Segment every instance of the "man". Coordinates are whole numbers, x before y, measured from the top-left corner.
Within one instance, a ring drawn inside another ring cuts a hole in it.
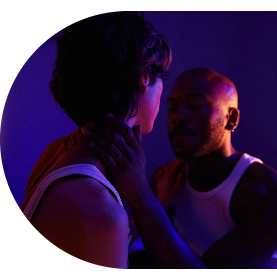
[[[260,160],[238,152],[232,147],[231,136],[239,121],[238,98],[236,88],[232,82],[215,71],[204,68],[196,68],[184,72],[175,80],[168,101],[168,133],[171,146],[176,158],[173,162],[160,168],[153,174],[152,187],[162,205],[169,215],[177,231],[194,252],[209,267],[247,267],[249,262],[249,266],[261,267],[263,263],[268,261],[277,247],[276,215],[277,211],[277,172],[264,164]]]
[[[238,99],[236,89],[233,83],[226,78],[211,70],[203,68],[198,68],[187,71],[181,74],[176,80],[173,85],[170,96],[167,101],[168,107],[168,132],[171,145],[177,159],[168,166],[163,167],[154,172],[152,186],[165,209],[169,208],[173,202],[173,193],[177,193],[176,187],[181,185],[179,184],[173,188],[169,185],[163,186],[162,181],[168,180],[169,172],[171,177],[184,176],[186,172],[179,172],[187,163],[190,167],[190,176],[196,172],[200,173],[193,177],[196,182],[198,191],[208,191],[212,189],[225,179],[234,167],[241,155],[235,151],[231,143],[231,134],[237,126],[239,121]],[[167,176],[163,176],[166,169]],[[155,179],[160,181],[155,183]]]
[[[277,267],[274,253],[277,248],[277,172],[264,164],[258,159],[235,151],[231,143],[231,135],[239,123],[238,99],[236,89],[232,82],[215,71],[203,67],[183,72],[174,82],[168,102],[168,130],[170,142],[177,159],[172,162],[159,168],[154,172],[151,182],[152,189],[160,202],[155,199],[146,182],[140,136],[114,117],[109,120],[120,132],[125,141],[119,137],[115,137],[114,132],[102,132],[96,129],[99,137],[93,137],[94,148],[102,162],[113,171],[110,175],[120,194],[128,201],[137,227],[145,247],[152,259],[158,263],[158,267],[177,268],[198,268],[205,266],[209,268],[250,268]],[[163,213],[161,205],[167,211],[168,217]],[[107,140],[100,141],[99,133]]]

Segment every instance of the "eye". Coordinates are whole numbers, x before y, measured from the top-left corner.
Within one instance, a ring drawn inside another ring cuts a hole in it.
[[[169,99],[167,102],[168,111],[171,112],[173,112],[177,110],[178,106],[178,102],[175,100]]]
[[[190,96],[188,100],[187,101],[188,106],[191,108],[196,108],[200,106],[204,105],[208,102],[201,96],[200,96],[194,95],[196,96]]]

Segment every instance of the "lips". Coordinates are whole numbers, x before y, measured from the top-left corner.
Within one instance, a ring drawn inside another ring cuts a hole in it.
[[[172,130],[169,135],[170,140],[172,140],[177,137],[180,136],[196,136],[196,132],[194,130],[186,128],[176,128]]]

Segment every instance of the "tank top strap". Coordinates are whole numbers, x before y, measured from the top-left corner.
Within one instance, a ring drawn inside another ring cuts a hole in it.
[[[231,194],[238,183],[243,174],[249,166],[250,165],[254,162],[264,163],[259,159],[251,156],[246,153],[244,153],[239,160],[236,165],[233,169],[228,177],[220,184],[216,187],[210,191],[205,192],[201,192],[197,191],[192,188],[187,179],[185,183],[188,190],[193,196],[200,198],[206,199],[213,196],[219,192],[224,189],[225,195],[230,192],[230,194]],[[226,190],[226,187],[228,187],[229,191]]]
[[[105,186],[115,195],[120,205],[123,207],[122,201],[117,191],[112,185],[99,170],[96,166],[89,164],[77,164],[73,165],[66,166],[56,170],[45,177],[38,186],[30,199],[23,212],[29,221],[30,220],[35,210],[47,187],[56,180],[63,177],[76,174],[85,175],[95,179]]]
[[[236,186],[239,181],[246,170],[252,163],[257,162],[262,163],[260,164],[264,163],[259,159],[251,156],[246,153],[244,153],[236,165],[227,179],[221,184],[229,184],[231,183]]]
[[[180,235],[187,243],[197,256],[201,257],[204,252],[213,244],[231,230],[237,226],[232,219],[229,209],[231,197],[234,190],[243,174],[249,166],[254,162],[263,162],[258,159],[251,157],[247,154],[243,154],[227,178],[220,184],[210,191],[202,192],[194,190],[189,184],[188,180],[184,181],[184,185],[175,209],[174,220],[174,225]]]

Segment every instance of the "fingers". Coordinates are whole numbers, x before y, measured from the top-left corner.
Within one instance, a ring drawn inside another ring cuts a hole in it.
[[[113,149],[116,147],[127,159],[131,159],[132,157],[132,149],[130,148],[122,137],[122,136],[119,132],[112,128],[103,127],[95,126],[90,136],[89,137],[92,141],[96,140],[98,145],[102,146],[105,150],[109,152],[111,150],[109,149]]]
[[[134,126],[132,130],[124,121],[123,121],[117,117],[109,113],[108,112],[107,117],[109,121],[112,126],[108,127],[99,126],[92,123],[88,123],[82,131],[85,137],[91,138],[91,133],[92,131],[113,143],[125,156],[130,152],[129,146],[133,150],[138,151],[139,149],[143,149],[142,140],[141,130],[141,126],[139,125]]]
[[[123,121],[117,117],[109,113],[108,112],[107,117],[109,121],[121,134],[127,144],[133,149],[138,148],[136,147],[140,146],[131,128]],[[138,141],[142,142],[141,140]],[[138,134],[137,135],[138,137]]]
[[[82,131],[87,140],[91,140],[100,147],[108,154],[111,156],[116,163],[121,165],[125,164],[123,160],[131,162],[140,155],[139,157],[143,158],[144,156],[142,144],[141,127],[140,125],[134,126],[132,130],[125,122],[111,114],[107,114],[107,117],[113,127],[105,127],[92,124],[87,124],[86,129],[83,129]]]
[[[116,145],[97,134],[93,133],[91,135],[91,140],[92,138],[93,142],[94,143],[90,142],[89,145],[93,150],[97,152],[97,156],[100,155],[105,161],[110,161],[115,163],[120,166],[125,166],[126,164],[126,159],[132,159],[133,157],[131,151],[127,151],[127,149],[124,150],[125,154],[123,155],[121,151],[118,149]]]
[[[95,143],[89,142],[88,144],[91,149],[96,153],[98,158],[103,165],[104,165],[106,170],[108,171],[110,170],[114,170],[116,166],[116,164],[113,158],[103,149],[99,146],[94,144]]]
[[[143,147],[142,141],[141,126],[139,125],[137,125],[132,128],[133,132],[134,135],[137,141],[137,142],[142,149]]]

